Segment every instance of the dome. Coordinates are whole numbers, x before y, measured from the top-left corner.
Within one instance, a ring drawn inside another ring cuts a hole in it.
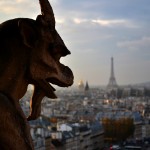
[[[80,82],[78,84],[78,88],[81,90],[85,89],[84,88],[84,84],[82,80],[80,80]]]

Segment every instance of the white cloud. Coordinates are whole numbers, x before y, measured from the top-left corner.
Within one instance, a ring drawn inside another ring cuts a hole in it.
[[[61,24],[63,24],[65,21],[65,19],[61,18],[62,19],[58,18],[55,18],[56,22],[56,23]]]
[[[0,13],[7,14],[5,15],[16,14],[22,12],[22,7],[23,6],[19,7],[20,4],[19,3],[23,1],[21,0],[17,0],[14,2],[12,2],[8,0],[9,1],[4,1],[6,2],[2,1],[0,2],[0,6],[1,10],[0,8]]]
[[[73,19],[74,23],[78,24],[83,23],[89,21],[87,19],[83,19],[75,18]]]
[[[92,22],[98,24],[102,26],[110,27],[115,26],[120,26],[132,28],[138,27],[131,22],[127,20],[121,19],[105,20],[107,19],[95,19],[93,20],[92,21]]]
[[[110,26],[116,24],[122,24],[126,22],[125,20],[104,20],[98,19],[96,20],[92,20],[93,23],[97,23],[103,26]]]
[[[125,20],[109,20],[95,19],[92,20],[79,18],[75,18],[73,19],[74,23],[78,24],[88,22],[94,23],[98,24],[102,26],[108,26],[119,25],[126,24],[127,21]]]
[[[134,28],[138,28],[138,26],[131,22],[131,21],[123,19],[117,19],[119,20],[115,19],[110,20],[104,19],[93,19],[79,18],[74,18],[73,21],[75,24],[80,24],[84,23],[93,24],[97,24],[104,27],[116,27],[120,26],[118,27]]]
[[[17,3],[20,3],[26,1],[24,0],[16,0]]]
[[[9,0],[5,1],[1,0],[0,3],[0,13],[2,16],[0,19],[2,21],[9,19],[20,17],[35,18],[40,12],[39,2],[37,1],[21,0],[17,0],[13,1]]]
[[[21,11],[22,10],[16,7],[8,6],[4,6],[6,7],[1,7],[1,11],[0,9],[1,12],[9,15],[9,14],[20,13]]]

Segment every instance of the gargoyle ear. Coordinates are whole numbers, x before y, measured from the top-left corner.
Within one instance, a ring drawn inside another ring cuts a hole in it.
[[[28,47],[33,48],[37,39],[37,35],[36,28],[34,24],[28,21],[24,20],[19,20],[18,25],[20,29],[20,33],[22,37],[23,43]]]

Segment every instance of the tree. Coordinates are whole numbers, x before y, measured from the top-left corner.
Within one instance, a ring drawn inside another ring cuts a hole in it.
[[[127,139],[129,137],[133,135],[135,127],[134,126],[133,119],[131,118],[124,118],[116,119],[108,118],[104,118],[103,117],[102,122],[104,129],[104,135],[106,140],[117,141],[123,141]]]

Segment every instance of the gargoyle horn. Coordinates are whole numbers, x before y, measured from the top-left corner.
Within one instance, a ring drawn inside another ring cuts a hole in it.
[[[41,13],[44,18],[44,20],[47,24],[48,22],[48,25],[52,28],[50,29],[55,29],[55,19],[54,15],[53,10],[48,0],[39,0],[40,5],[41,9]]]

